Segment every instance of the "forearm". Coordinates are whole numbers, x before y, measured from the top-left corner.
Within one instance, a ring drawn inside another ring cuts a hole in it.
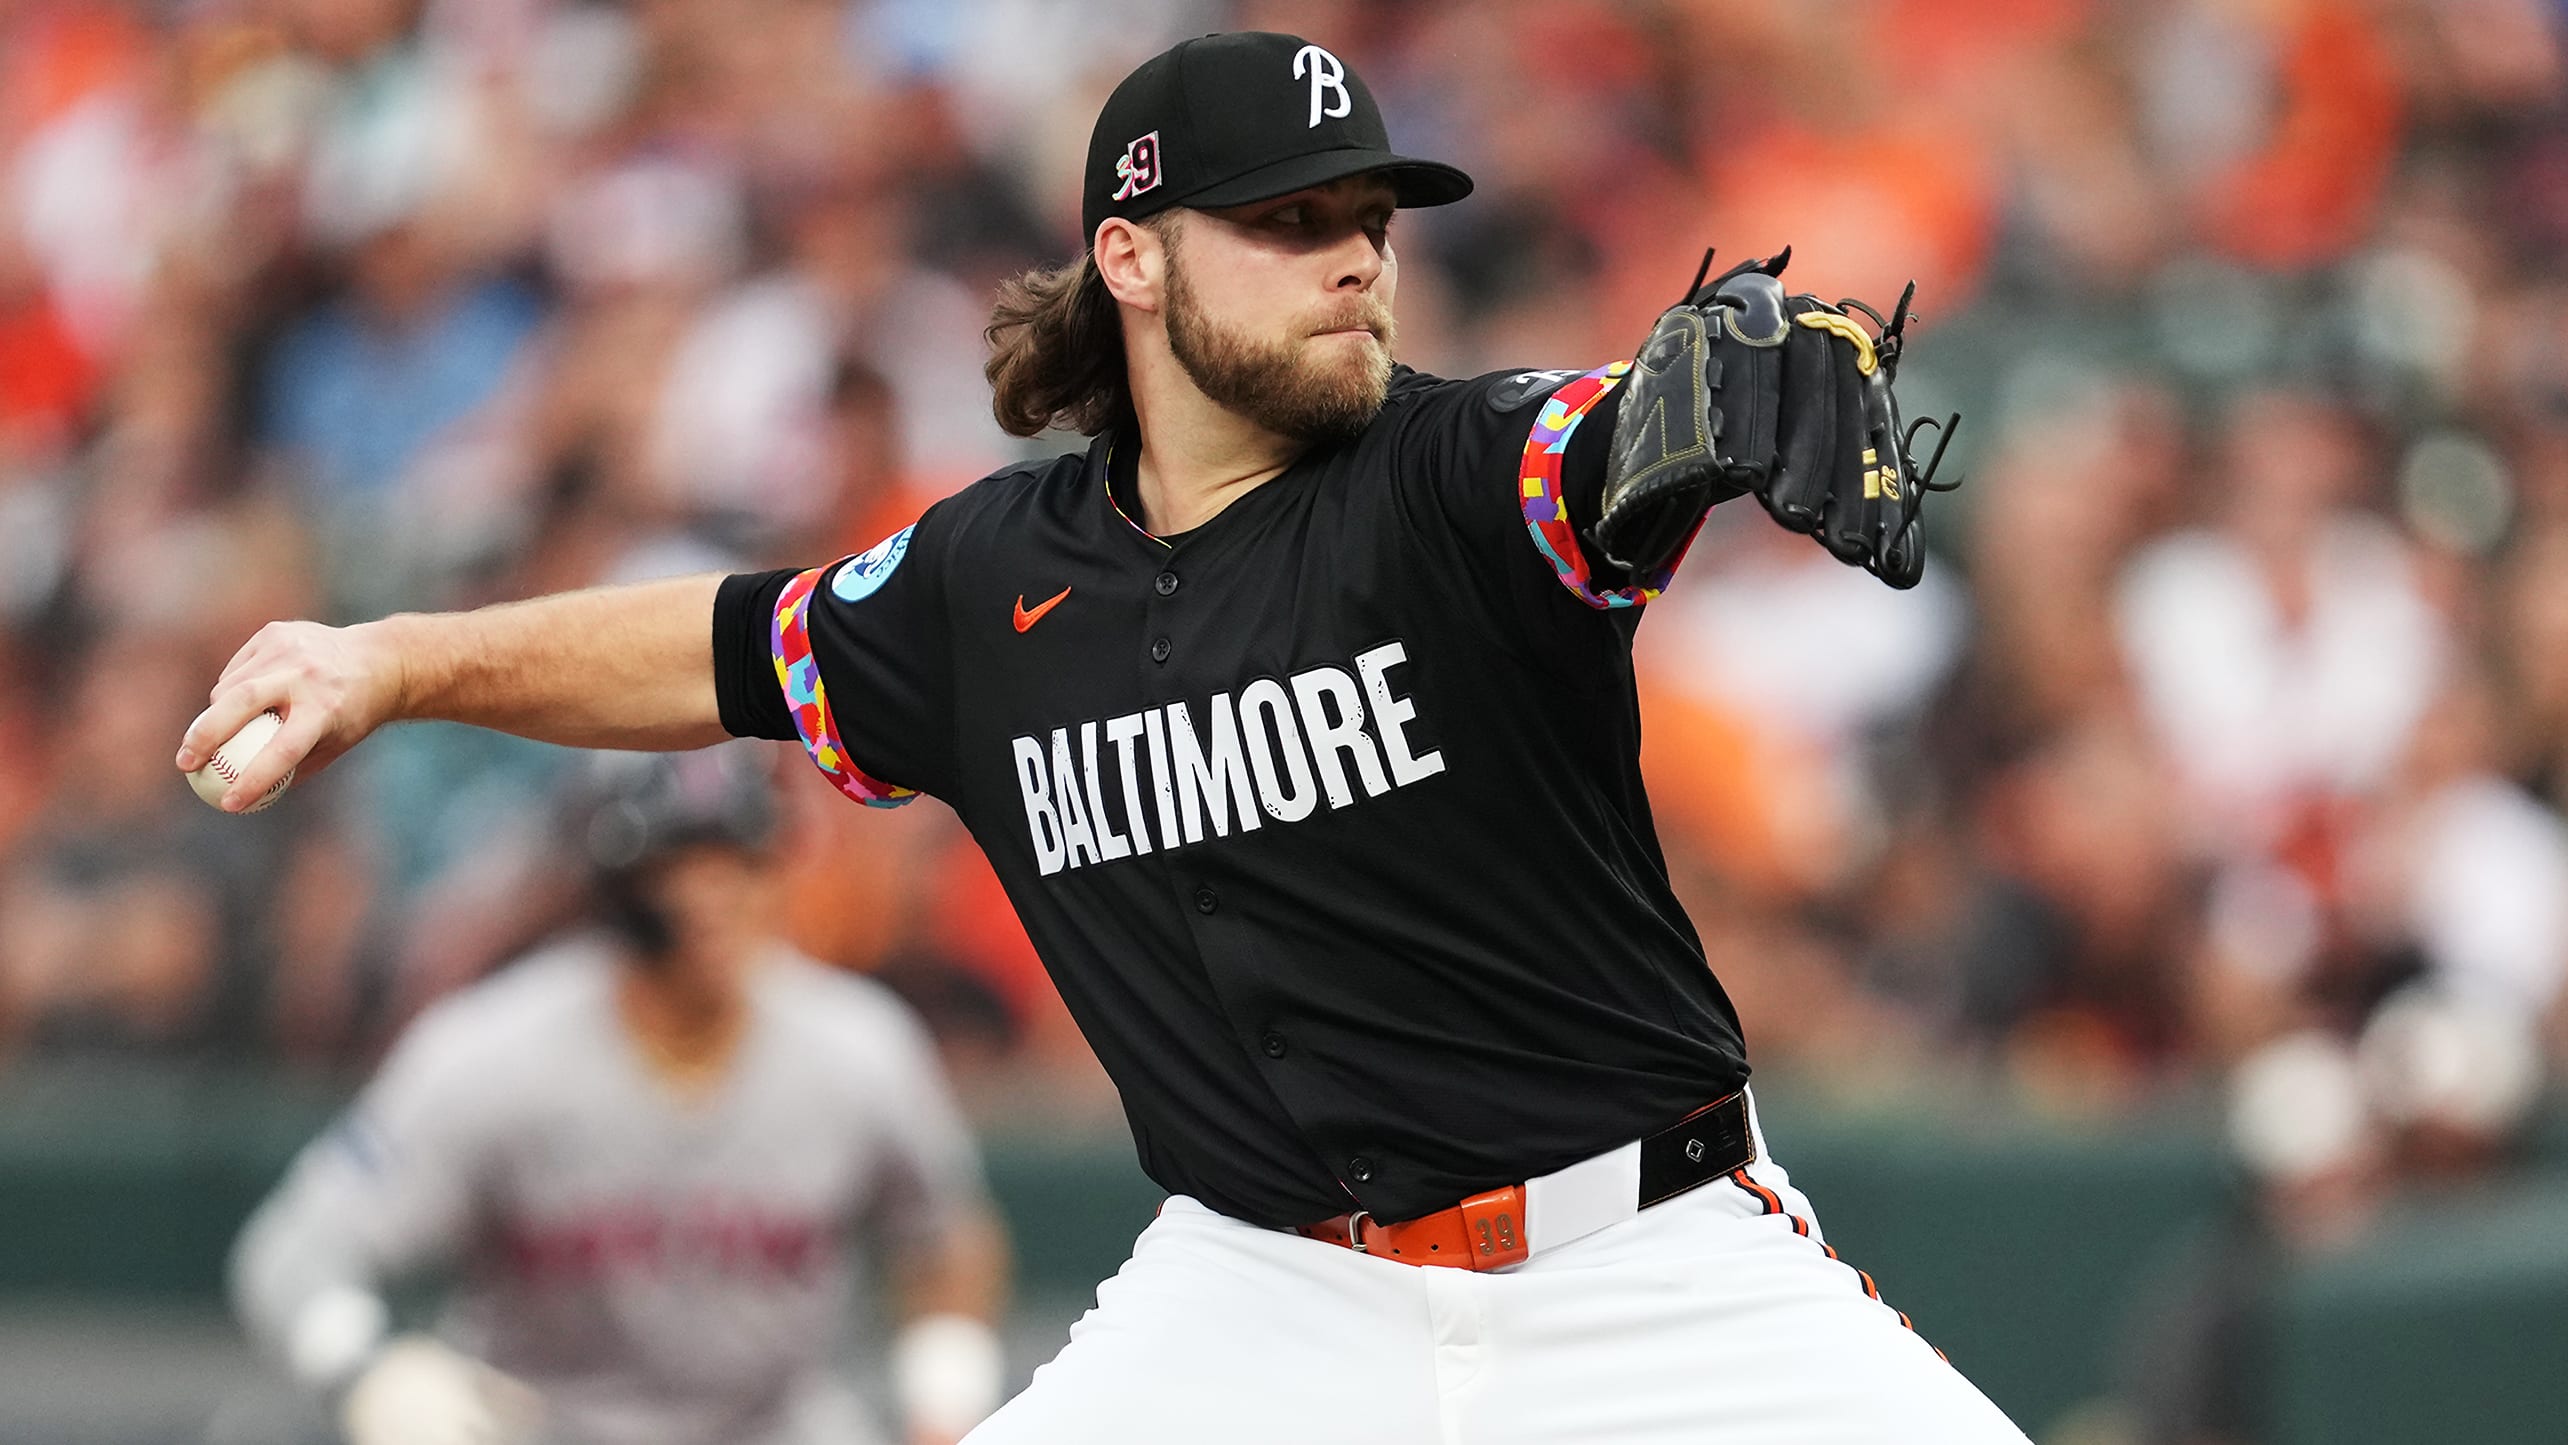
[[[948,1228],[939,1242],[905,1269],[901,1292],[903,1325],[892,1347],[891,1375],[911,1441],[938,1444],[960,1440],[1001,1401],[1005,1372],[1004,1353],[993,1323],[1003,1305],[1008,1258],[1005,1236],[995,1217],[977,1209]]]
[[[232,1249],[228,1290],[236,1317],[255,1344],[299,1382],[316,1389],[332,1389],[343,1382],[388,1333],[388,1315],[363,1250],[348,1231],[335,1226],[328,1209],[305,1188],[290,1186],[255,1214]]]
[[[672,750],[705,746],[725,738],[716,693],[711,632],[719,577],[707,575],[564,594],[464,613],[399,616],[344,629],[308,622],[271,622],[237,652],[182,739],[174,763],[183,772],[199,768],[261,711],[278,712],[283,724],[254,757],[227,778],[221,806],[234,811],[250,806],[291,769],[317,773],[384,723],[408,719],[449,719],[569,746]]]
[[[526,1385],[426,1335],[394,1333],[365,1234],[350,1214],[369,1208],[362,1195],[303,1170],[253,1218],[233,1252],[231,1283],[235,1311],[252,1340],[299,1384],[326,1402],[347,1445],[421,1445],[426,1442],[540,1439],[542,1399]]]
[[[1007,1237],[996,1216],[976,1208],[954,1221],[919,1257],[904,1262],[898,1273],[899,1314],[906,1319],[952,1314],[994,1321],[1005,1306],[1010,1257]]]
[[[710,625],[719,575],[704,575],[554,595],[462,613],[399,615],[358,628],[383,643],[396,668],[390,718],[458,721],[574,747],[667,750],[706,746],[724,738],[714,688]]]

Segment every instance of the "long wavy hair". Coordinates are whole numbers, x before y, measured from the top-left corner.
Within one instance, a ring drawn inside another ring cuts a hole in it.
[[[1000,285],[984,335],[991,349],[985,368],[998,425],[1011,435],[1029,438],[1056,427],[1094,437],[1131,411],[1131,404],[1118,308],[1090,253],[1071,265],[1029,271]],[[1176,211],[1148,218],[1140,224],[1169,241]]]

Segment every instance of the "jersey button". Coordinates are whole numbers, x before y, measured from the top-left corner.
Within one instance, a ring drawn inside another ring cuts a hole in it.
[[[1180,578],[1172,571],[1164,571],[1155,578],[1154,586],[1157,594],[1162,597],[1170,596],[1178,589]]]
[[[1171,652],[1171,644],[1169,638],[1161,637],[1153,640],[1149,647],[1149,653],[1154,663],[1165,663]]]
[[[1282,1059],[1287,1054],[1287,1041],[1281,1033],[1269,1031],[1261,1039],[1262,1050],[1270,1059]]]
[[[1209,915],[1216,911],[1218,904],[1218,896],[1210,886],[1199,886],[1194,895],[1194,904],[1198,912]]]
[[[1374,1162],[1368,1156],[1354,1156],[1348,1162],[1348,1176],[1355,1183],[1368,1183],[1373,1179],[1375,1170]]]

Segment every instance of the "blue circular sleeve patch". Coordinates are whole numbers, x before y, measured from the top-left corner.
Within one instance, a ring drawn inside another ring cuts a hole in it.
[[[891,535],[867,550],[839,564],[830,580],[830,592],[841,602],[854,603],[872,594],[882,586],[906,555],[914,524]]]

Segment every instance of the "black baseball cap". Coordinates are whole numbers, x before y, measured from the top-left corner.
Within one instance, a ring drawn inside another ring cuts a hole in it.
[[[1189,39],[1143,63],[1118,85],[1102,109],[1091,139],[1083,197],[1084,236],[1092,244],[1097,227],[1110,216],[1137,219],[1178,206],[1211,208],[1255,202],[1364,172],[1384,171],[1402,207],[1436,206],[1462,200],[1474,184],[1460,168],[1392,153],[1381,113],[1363,82],[1333,52],[1299,37],[1271,32],[1234,32]]]

